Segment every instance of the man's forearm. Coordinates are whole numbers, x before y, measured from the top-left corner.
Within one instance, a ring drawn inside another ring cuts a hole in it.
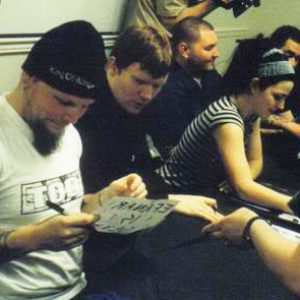
[[[32,225],[24,226],[14,230],[0,230],[0,263],[4,263],[14,259],[23,255],[35,249],[35,240],[33,236],[34,229]]]
[[[161,16],[161,20],[163,24],[168,30],[172,30],[173,27],[179,22],[183,19],[187,17],[203,17],[218,7],[214,2],[213,0],[205,0],[201,2],[200,3],[193,6],[182,9],[180,13],[176,16],[172,17],[165,17]]]
[[[213,0],[205,0],[201,2],[200,3],[193,6],[184,8],[177,17],[176,20],[176,22],[178,22],[184,18],[191,16],[198,17],[202,17],[206,15],[212,11],[213,10],[217,8],[217,6]]]

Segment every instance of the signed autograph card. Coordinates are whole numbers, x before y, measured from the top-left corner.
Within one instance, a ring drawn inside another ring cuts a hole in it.
[[[94,224],[95,229],[100,232],[124,234],[128,234],[150,228],[155,226],[162,222],[168,214],[170,214],[178,202],[173,200],[150,200],[146,199],[140,200],[140,199],[124,197],[115,197],[104,204],[100,209],[100,220]]]

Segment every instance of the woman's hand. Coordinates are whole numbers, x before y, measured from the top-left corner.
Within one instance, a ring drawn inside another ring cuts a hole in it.
[[[216,221],[220,219],[222,215],[216,212],[217,207],[216,200],[208,197],[191,195],[175,195],[171,194],[168,198],[170,200],[175,200],[179,201],[175,208],[175,212],[190,216],[202,218],[211,222]]]

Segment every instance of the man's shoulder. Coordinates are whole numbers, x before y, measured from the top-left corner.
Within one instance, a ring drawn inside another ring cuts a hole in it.
[[[202,79],[204,81],[211,81],[215,80],[218,81],[222,81],[223,79],[219,72],[215,69],[213,70],[211,70],[204,73]]]
[[[95,124],[95,120],[93,114],[89,112],[88,112],[75,124],[75,128],[81,133],[84,132],[88,130],[92,130],[96,126]]]
[[[171,69],[169,77],[172,79],[176,80],[180,80],[184,79],[189,81],[193,78],[192,77],[189,73],[185,71],[183,67],[179,66],[177,66]]]
[[[188,91],[200,88],[191,75],[185,71],[182,67],[178,66],[179,67],[174,68],[170,71],[169,76],[167,82],[163,88],[162,91],[169,91],[176,94],[177,93],[184,93]]]
[[[203,75],[203,76],[201,80],[202,86],[203,91],[210,102],[220,98],[224,93],[224,82],[222,77],[218,72],[217,70],[212,70],[207,72]]]
[[[177,108],[183,105],[188,106],[201,91],[200,86],[196,82],[191,75],[186,72],[181,66],[177,65],[178,66],[173,67],[169,74],[168,80],[160,92],[153,101],[146,109],[146,111],[152,113],[154,112],[159,114],[162,110],[166,109],[168,110]]]
[[[112,124],[113,122],[112,121],[114,118],[115,113],[112,109],[110,105],[108,105],[109,101],[114,101],[110,99],[106,99],[105,100],[103,96],[101,96],[94,105],[91,106],[88,110],[78,121],[75,125],[75,126],[79,131],[83,130],[87,130],[94,129],[98,127],[105,127],[105,124],[108,123]]]
[[[187,72],[184,68],[178,65],[175,66],[175,67],[171,69],[168,80],[164,88],[175,85],[178,87],[185,88],[193,89],[198,88],[200,89],[200,87],[196,82],[191,74]],[[201,78],[201,81],[203,85],[207,85],[211,83],[218,84],[222,83],[223,82],[223,78],[222,77],[216,69],[212,70],[211,70],[204,72]]]

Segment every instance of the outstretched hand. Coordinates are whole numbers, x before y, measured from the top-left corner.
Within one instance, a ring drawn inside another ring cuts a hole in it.
[[[175,212],[183,214],[188,216],[199,217],[211,222],[219,220],[223,216],[216,212],[217,206],[216,200],[208,197],[192,195],[169,195],[169,200],[175,200],[179,201],[175,208]]]
[[[247,223],[252,217],[257,216],[254,212],[246,208],[240,208],[234,212],[213,222],[213,223],[206,226],[202,229],[202,233],[206,234],[213,238],[222,239],[226,239],[230,244],[235,245],[240,245],[242,240],[243,232]]]

